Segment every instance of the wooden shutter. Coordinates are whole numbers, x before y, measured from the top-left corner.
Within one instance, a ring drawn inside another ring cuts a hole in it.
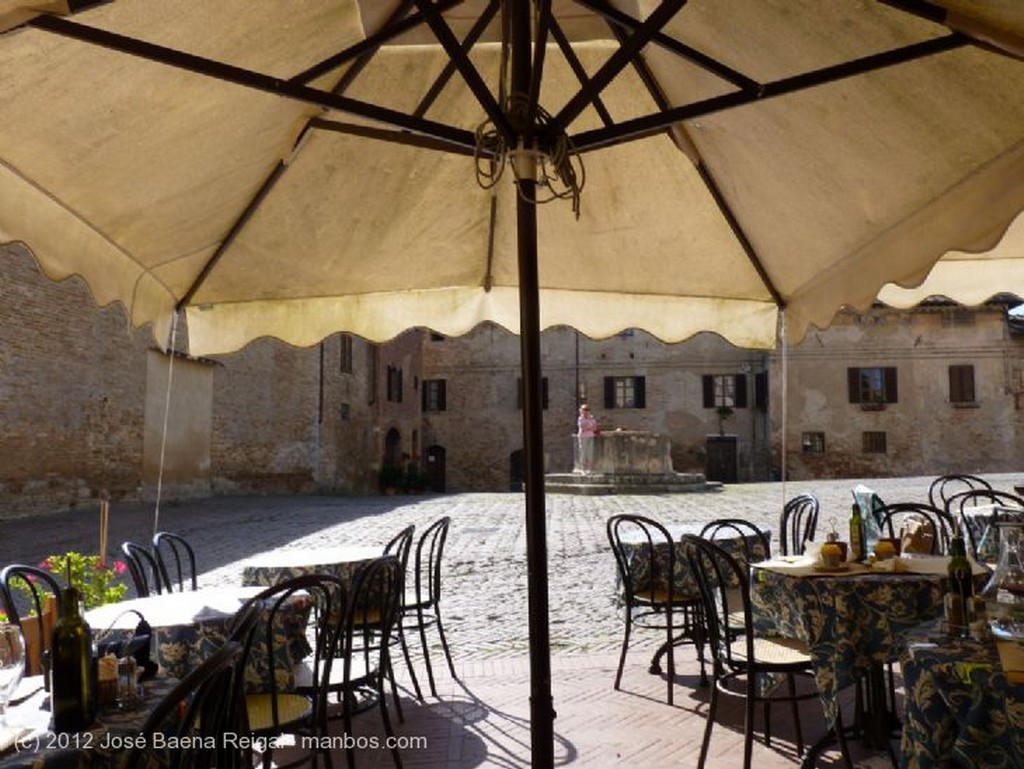
[[[634,378],[634,385],[635,407],[638,408],[646,408],[645,380],[645,376],[638,376]]]
[[[885,388],[885,403],[898,403],[897,373],[897,369],[894,367],[887,367],[883,368]]]
[[[747,379],[746,375],[741,373],[735,376],[735,396],[734,400],[736,408],[746,408],[748,404],[747,401]]]
[[[769,395],[769,387],[768,372],[757,372],[755,375],[754,389],[755,393],[755,406],[762,410],[768,409]]]
[[[604,379],[604,407],[607,409],[615,409],[615,382],[614,377],[606,376]]]
[[[860,369],[855,367],[847,368],[848,378],[848,391],[849,403],[861,403],[860,388]]]
[[[714,377],[711,375],[703,375],[702,378],[703,400],[703,408],[715,408],[714,389]]]
[[[974,365],[954,365],[949,367],[949,397],[951,403],[975,403]]]

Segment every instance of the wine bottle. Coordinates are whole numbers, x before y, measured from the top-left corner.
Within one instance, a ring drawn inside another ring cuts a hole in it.
[[[59,616],[53,630],[51,642],[51,697],[54,733],[76,733],[84,731],[93,723],[95,716],[95,688],[93,672],[92,638],[91,629],[82,617],[80,592],[71,585],[62,593]]]
[[[849,524],[849,559],[854,562],[858,562],[862,561],[866,558],[864,530],[864,522],[858,503],[852,504],[852,512]]]
[[[961,535],[955,535],[950,542],[950,560],[948,566],[947,620],[952,632],[963,632],[971,621],[970,612],[973,605],[974,584],[971,565],[966,555],[965,543]]]

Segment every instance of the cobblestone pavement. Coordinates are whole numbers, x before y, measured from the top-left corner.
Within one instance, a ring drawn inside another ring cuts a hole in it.
[[[453,522],[446,550],[443,605],[451,645],[462,658],[481,658],[520,654],[528,649],[526,546],[523,496],[509,493],[363,498],[327,497],[275,497],[215,498],[161,505],[158,527],[185,535],[197,548],[202,585],[229,584],[239,580],[242,560],[262,551],[346,544],[382,544],[401,528],[415,522],[419,531],[441,515],[451,515]],[[547,499],[552,653],[606,651],[619,647],[622,627],[613,600],[615,574],[604,527],[607,517],[618,512],[638,513],[674,524],[692,524],[695,529],[717,517],[741,517],[776,530],[783,499],[807,490],[821,499],[820,530],[834,516],[842,532],[849,514],[852,487],[862,481],[888,500],[926,499],[929,477],[793,482],[731,485],[714,492],[666,495],[590,497],[552,494]],[[98,514],[94,508],[0,522],[0,565],[16,561],[35,563],[50,553],[70,550],[95,551],[98,536]],[[154,507],[142,505],[113,505],[110,541],[115,547],[126,539],[148,542],[153,530]],[[1012,489],[1020,475],[987,476],[997,488]]]
[[[440,699],[413,700],[401,664],[398,669],[406,719],[397,733],[421,742],[403,747],[404,765],[446,769],[525,769],[531,765],[524,501],[518,494],[464,494],[394,498],[288,497],[217,498],[162,505],[158,527],[180,533],[196,546],[203,585],[235,583],[246,558],[268,550],[349,544],[381,544],[410,522],[421,529],[443,514],[454,519],[445,558],[443,606],[459,679],[449,677],[438,651],[434,654]],[[806,491],[817,494],[823,507],[818,530],[828,530],[831,517],[842,531],[849,515],[852,488],[861,481],[889,500],[926,500],[929,477],[730,485],[716,492],[650,496],[579,497],[553,494],[547,499],[553,689],[556,718],[556,764],[593,768],[695,766],[706,719],[708,690],[697,685],[697,664],[692,654],[678,654],[674,708],[666,707],[664,677],[647,674],[647,659],[659,639],[655,634],[641,634],[632,642],[621,692],[611,688],[623,628],[614,602],[615,570],[603,526],[609,515],[620,512],[642,513],[667,523],[699,526],[717,517],[742,517],[775,530],[784,499]],[[0,563],[37,562],[50,553],[96,550],[99,514],[93,508],[29,518],[0,519]],[[714,733],[708,765],[717,769],[738,769],[742,764],[742,709],[727,703]],[[154,529],[153,505],[113,505],[109,542],[149,541]],[[754,765],[762,769],[791,769],[799,760],[787,718],[774,724],[771,748],[755,740]],[[818,704],[811,701],[800,714],[805,737],[812,741],[823,732]],[[889,765],[886,757],[855,746],[854,765],[864,768]],[[392,766],[388,751],[360,750],[360,767]],[[359,718],[354,735],[383,740],[380,720]],[[994,487],[1008,490],[1023,479],[1018,475],[988,475]],[[833,749],[817,765],[834,768],[842,763]]]

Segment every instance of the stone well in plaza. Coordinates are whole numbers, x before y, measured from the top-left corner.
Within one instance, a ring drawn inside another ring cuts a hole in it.
[[[595,495],[608,494],[654,494],[703,491],[719,488],[720,484],[708,482],[702,473],[679,473],[674,470],[671,457],[671,441],[667,436],[645,431],[616,430],[600,434],[594,438],[593,466],[591,471],[586,473],[581,469],[576,438],[572,438],[574,445],[575,468],[572,473],[554,473],[545,475],[545,487],[548,492]]]

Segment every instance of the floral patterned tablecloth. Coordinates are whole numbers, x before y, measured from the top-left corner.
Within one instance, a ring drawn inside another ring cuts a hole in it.
[[[141,615],[152,627],[151,647],[154,659],[167,676],[180,679],[197,667],[226,642],[233,617],[244,602],[262,591],[259,586],[206,588],[196,591],[155,595],[100,607],[86,612],[86,619],[100,640],[105,636],[131,636]],[[311,651],[305,634],[312,603],[297,594],[275,620],[275,637],[281,642],[276,644],[275,671],[280,688],[291,688],[294,684],[291,671],[294,665]],[[266,689],[270,673],[264,635],[258,632],[246,663],[246,679],[250,690]]]
[[[250,559],[243,564],[242,584],[246,586],[271,586],[294,577],[318,573],[326,573],[337,577],[347,584],[351,582],[358,567],[384,554],[381,546],[346,545],[334,547],[268,551]]]
[[[901,769],[936,769],[950,765],[967,769],[1017,769],[1024,766],[1024,684],[1008,682],[993,641],[954,637],[943,632],[939,623],[931,623],[910,633],[901,660],[905,692],[901,754]]]
[[[646,539],[624,540],[623,545],[634,589],[638,593],[649,590],[653,575],[655,589],[668,589],[669,547],[664,543],[656,543],[654,547],[654,559],[649,558],[650,544]],[[670,530],[675,538],[672,544],[673,596],[680,600],[699,599],[699,589],[690,565],[687,549],[679,540],[686,531]],[[739,561],[742,568],[750,562],[765,560],[770,555],[759,538],[753,535],[745,537],[725,537],[715,540],[715,544]],[[698,534],[699,529],[689,533]],[[765,534],[770,538],[770,531]]]
[[[39,688],[33,695],[17,706],[9,709],[9,724],[21,726],[17,746],[0,755],[0,769],[120,769],[128,755],[128,751],[118,747],[120,738],[130,738],[138,735],[150,711],[165,698],[177,683],[177,679],[160,677],[144,682],[142,697],[138,707],[128,710],[120,710],[114,705],[101,707],[97,715],[97,722],[92,728],[79,734],[54,735],[49,729],[51,718],[48,692],[43,691],[41,675],[24,681],[25,688]]]
[[[752,569],[751,600],[755,623],[759,630],[806,641],[810,650],[816,679],[828,724],[834,725],[837,713],[839,692],[870,672],[872,666],[896,660],[901,648],[901,639],[911,629],[942,613],[944,576],[896,573],[857,572],[808,576],[781,573],[754,565]]]

